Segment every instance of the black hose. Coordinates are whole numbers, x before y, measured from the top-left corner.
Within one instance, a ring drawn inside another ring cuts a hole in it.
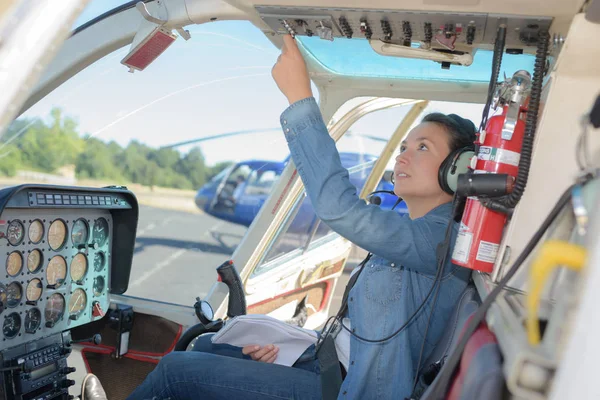
[[[491,201],[492,204],[498,203],[506,208],[511,209],[517,205],[523,194],[527,184],[530,167],[535,135],[537,127],[539,106],[542,93],[542,86],[549,43],[549,35],[547,31],[539,33],[539,39],[534,68],[529,106],[527,113],[526,125],[519,164],[517,177],[512,192],[507,196],[499,200]]]
[[[493,53],[492,66],[492,71],[488,88],[486,103],[483,111],[482,118],[479,129],[480,133],[485,128],[495,89],[498,82],[501,66],[506,36],[506,25],[502,25],[498,27]]]
[[[461,338],[448,358],[441,371],[431,390],[425,399],[430,400],[444,399],[449,383],[460,360],[467,343],[479,325],[484,319],[487,311],[498,296],[523,263],[532,252],[551,224],[571,199],[571,191],[575,185],[571,185],[564,192],[538,230],[529,242],[514,264],[503,278],[498,284],[489,294],[477,310],[464,330]]]

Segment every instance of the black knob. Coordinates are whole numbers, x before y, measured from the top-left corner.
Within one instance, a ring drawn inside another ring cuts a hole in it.
[[[67,375],[76,371],[76,368],[74,367],[63,367],[65,368],[61,368],[60,373],[66,375]]]
[[[70,379],[66,379],[62,381],[60,385],[62,389],[63,388],[67,388],[75,385],[75,381]]]
[[[61,347],[60,354],[63,355],[69,355],[71,353],[72,349],[69,347],[63,347],[62,349]]]
[[[101,344],[102,338],[100,334],[95,334],[93,337],[89,338],[82,339],[78,340],[73,340],[69,343],[71,344],[75,344],[85,342],[89,342],[95,345],[97,345]]]

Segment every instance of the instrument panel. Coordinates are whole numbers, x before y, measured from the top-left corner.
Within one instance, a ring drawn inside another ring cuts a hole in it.
[[[77,194],[70,193],[66,187],[59,192],[42,190],[15,193],[13,199],[6,202],[0,216],[0,320],[2,327],[0,349],[16,346],[85,324],[101,318],[109,307],[111,286],[116,274],[116,292],[121,293],[126,290],[127,282],[123,283],[124,276],[128,282],[137,222],[137,202],[133,205],[122,196],[93,193],[88,204],[83,193],[79,193],[84,202],[79,203]],[[118,269],[114,268],[113,257],[123,255]],[[115,230],[120,232],[120,241],[115,241]],[[115,254],[113,243],[117,243]]]
[[[511,15],[464,12],[445,12],[406,10],[390,10],[312,7],[256,6],[257,11],[265,23],[275,32],[282,34],[290,33],[303,36],[315,36],[330,40],[337,38],[363,38],[369,40],[381,40],[388,43],[395,43],[410,47],[413,42],[421,42],[431,47],[449,50],[454,50],[454,45],[470,46],[474,45],[492,47],[496,38],[496,31],[500,23],[507,25],[506,48],[520,48],[536,45],[540,31],[549,29],[553,18],[543,16]]]
[[[75,327],[102,317],[109,304],[107,283],[110,279],[111,239],[113,220],[110,212],[103,210],[39,210],[33,215],[24,215],[21,210],[5,210],[0,219],[0,232],[6,232],[6,240],[0,242],[0,254],[6,254],[3,276],[0,282],[0,298],[3,318],[2,333],[3,341],[11,340],[15,342],[32,339]]]

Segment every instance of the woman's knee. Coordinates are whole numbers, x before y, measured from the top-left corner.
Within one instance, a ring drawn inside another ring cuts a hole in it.
[[[193,344],[192,350],[195,351],[211,353],[213,350],[212,336],[214,336],[214,333],[208,333],[197,337],[194,341]]]

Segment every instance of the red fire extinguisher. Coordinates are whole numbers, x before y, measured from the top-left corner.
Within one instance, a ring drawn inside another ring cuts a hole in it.
[[[501,114],[490,117],[487,122],[485,130],[480,133],[478,141],[479,149],[477,157],[473,159],[471,166],[475,173],[490,173],[507,174],[516,179],[525,129],[526,103],[524,96],[518,97],[511,93],[514,102],[508,101],[503,105]],[[490,273],[493,269],[499,249],[507,216],[502,213],[490,210],[481,204],[476,197],[468,197],[466,204],[452,256],[452,262],[458,265],[472,269]]]

